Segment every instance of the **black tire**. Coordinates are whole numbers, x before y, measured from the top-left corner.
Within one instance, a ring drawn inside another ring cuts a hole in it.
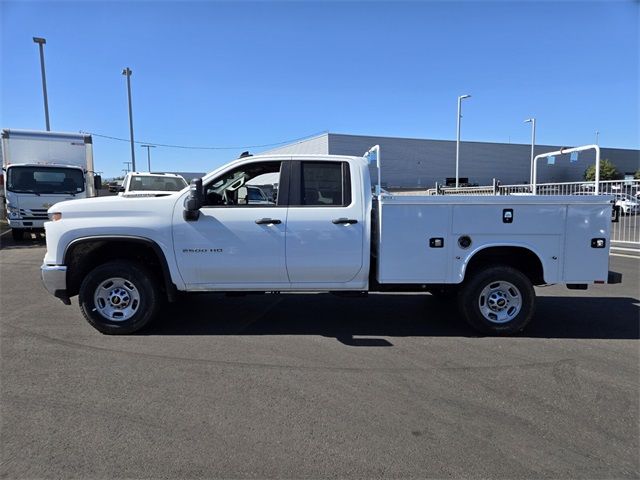
[[[129,334],[138,331],[150,323],[158,313],[165,299],[153,273],[139,263],[122,260],[117,260],[100,265],[93,269],[82,281],[79,292],[79,302],[80,308],[86,320],[96,329],[104,334],[117,335]],[[106,304],[104,298],[99,298],[96,304],[96,295],[99,288],[102,296],[109,295],[110,301]],[[107,313],[109,309],[113,310],[113,318],[106,317],[101,311]],[[120,279],[118,283],[112,283],[109,287],[109,279]],[[119,307],[112,304],[118,299]],[[120,314],[122,319],[115,318]],[[116,286],[122,282],[122,287]],[[118,307],[122,309],[119,314]]]
[[[11,228],[12,235],[12,239],[15,241],[22,241],[24,238],[24,230],[22,229]]]
[[[518,270],[508,266],[500,265],[485,268],[474,273],[471,277],[463,286],[458,299],[461,312],[466,321],[475,329],[485,334],[496,335],[509,335],[522,330],[531,320],[535,311],[535,292],[532,284],[528,277]]]

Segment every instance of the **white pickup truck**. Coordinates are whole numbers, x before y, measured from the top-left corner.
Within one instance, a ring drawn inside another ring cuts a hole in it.
[[[534,315],[535,299],[534,285],[565,283],[569,288],[586,289],[590,283],[619,283],[622,275],[608,271],[611,204],[607,196],[393,196],[372,194],[368,157],[317,155],[263,155],[238,159],[191,183],[191,187],[164,197],[135,198],[109,197],[58,203],[48,211],[51,221],[46,224],[47,250],[41,270],[45,288],[68,305],[72,296],[78,295],[81,311],[92,326],[106,334],[127,334],[143,328],[157,315],[164,301],[175,301],[181,292],[378,292],[430,292],[458,305],[462,314],[473,327],[487,334],[509,334],[523,329]],[[254,203],[249,200],[247,183],[266,185],[266,179],[278,188],[275,203]]]

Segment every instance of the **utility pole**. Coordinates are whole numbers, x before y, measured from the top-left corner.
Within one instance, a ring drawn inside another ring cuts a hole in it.
[[[148,171],[151,172],[150,159],[150,148],[155,148],[155,146],[153,145],[149,145],[145,144],[140,146],[147,149],[148,165]]]
[[[122,162],[126,165],[126,169],[124,169],[122,170],[126,172],[124,173],[129,173],[127,172],[131,171],[130,167],[132,164],[132,162],[128,161],[124,161],[126,162]]]
[[[130,130],[131,158],[132,167],[133,171],[136,171],[135,162],[134,137],[133,124],[132,109],[131,92],[130,77],[132,73],[131,69],[127,66],[122,72],[123,75],[126,76],[127,81],[128,103],[129,116]]]
[[[44,58],[44,44],[46,44],[46,39],[39,37],[33,37],[33,41],[39,45],[40,62],[42,83],[43,88],[44,106],[45,113],[46,131],[50,131],[50,126],[48,104],[48,99],[46,82],[46,78]]]
[[[596,145],[600,146],[599,145],[599,133],[600,133],[597,129],[595,133]]]

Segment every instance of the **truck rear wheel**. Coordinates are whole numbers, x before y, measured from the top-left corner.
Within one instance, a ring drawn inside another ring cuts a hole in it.
[[[88,322],[99,331],[105,334],[128,334],[138,331],[150,323],[156,315],[163,299],[162,294],[152,273],[141,264],[121,260],[117,260],[100,265],[93,269],[82,281],[79,292],[79,303],[81,311]]]
[[[475,329],[485,334],[500,335],[508,335],[522,330],[532,319],[535,309],[535,292],[532,284],[528,277],[521,272],[509,266],[492,266],[476,272],[461,289],[459,299],[461,312],[469,324]]]

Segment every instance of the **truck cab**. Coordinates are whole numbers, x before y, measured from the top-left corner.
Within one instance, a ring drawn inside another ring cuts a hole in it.
[[[43,228],[44,223],[47,219],[47,209],[60,201],[71,200],[77,197],[85,198],[85,174],[82,168],[74,166],[26,164],[18,164],[7,167],[5,190],[8,223],[12,230],[14,240],[22,240],[23,232]]]
[[[165,196],[181,190],[187,187],[187,183],[182,176],[176,174],[168,173],[140,172],[129,172],[122,181],[122,185],[119,189],[119,196],[130,197],[142,197]]]
[[[47,217],[47,209],[59,202],[96,196],[102,180],[93,170],[92,140],[90,135],[81,134],[3,129],[2,134],[2,155],[5,178],[5,193],[7,216],[14,240],[21,240],[25,232],[42,231]]]
[[[203,179],[203,201],[196,221],[185,221],[182,209],[174,209],[173,237],[178,267],[187,289],[200,290],[245,290],[263,287],[268,283],[275,289],[364,289],[368,281],[370,189],[367,164],[359,157],[273,157],[251,157]],[[266,177],[279,186],[276,202],[252,202],[249,197],[250,183],[261,184]]]

